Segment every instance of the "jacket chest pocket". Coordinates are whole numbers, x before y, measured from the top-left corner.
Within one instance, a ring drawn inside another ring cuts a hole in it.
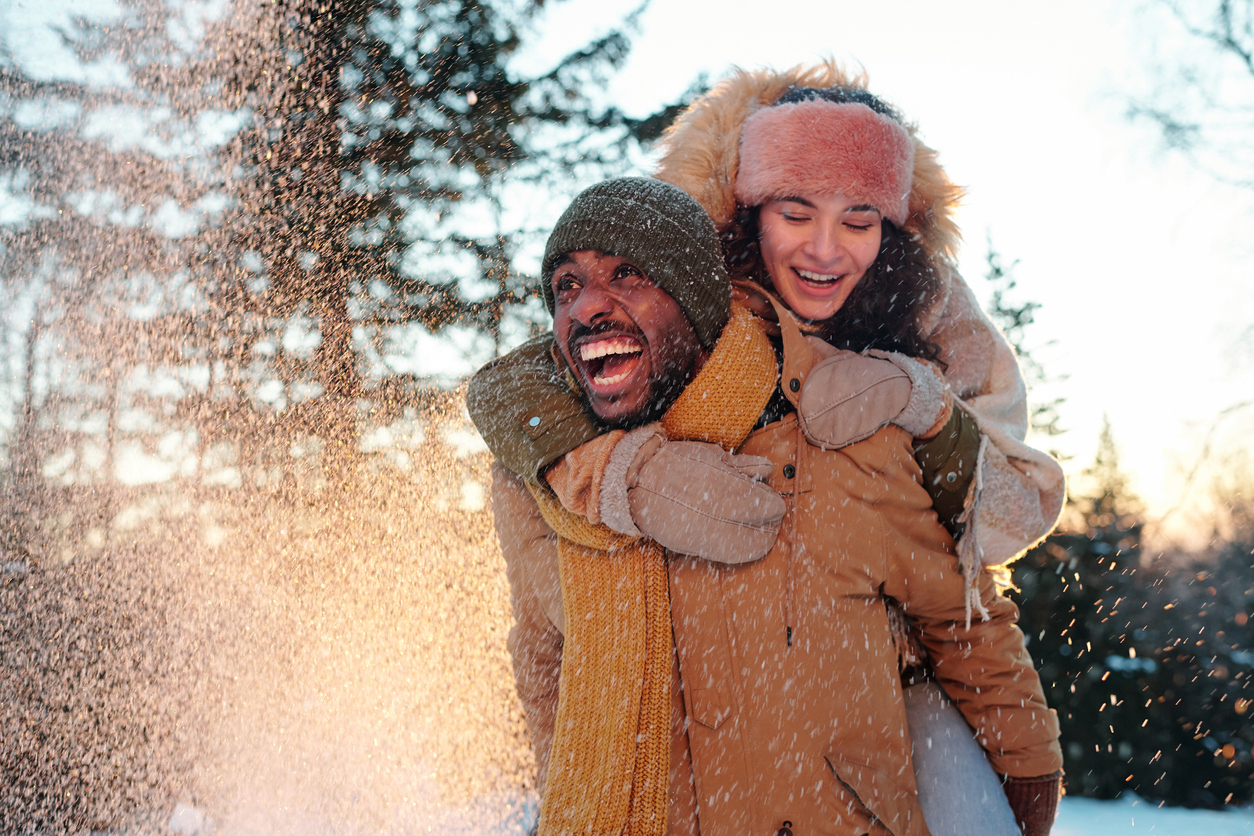
[[[692,691],[690,699],[692,719],[709,729],[716,730],[731,716],[732,710],[730,699],[723,688],[697,688]]]

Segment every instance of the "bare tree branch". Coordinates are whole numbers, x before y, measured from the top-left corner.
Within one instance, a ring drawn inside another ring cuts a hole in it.
[[[1177,0],[1159,0],[1154,4],[1168,11],[1168,23],[1185,36],[1187,46],[1153,59],[1152,70],[1156,90],[1147,95],[1130,97],[1126,113],[1132,121],[1147,120],[1157,128],[1166,149],[1188,155],[1193,162],[1217,180],[1254,190],[1254,0],[1204,0],[1200,3],[1182,3]]]

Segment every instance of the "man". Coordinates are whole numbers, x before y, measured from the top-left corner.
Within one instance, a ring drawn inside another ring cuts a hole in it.
[[[808,446],[793,414],[754,429],[768,401],[782,397],[795,410],[800,384],[825,355],[801,335],[787,311],[779,310],[783,349],[782,388],[774,351],[743,310],[734,311],[713,225],[690,197],[657,181],[630,179],[599,184],[578,197],[553,231],[543,265],[559,366],[586,397],[592,420],[621,434],[597,467],[626,470],[627,495],[615,501],[564,496],[566,507],[627,514],[609,529],[568,512],[550,488],[581,481],[551,470],[528,485],[496,467],[492,497],[518,618],[509,643],[541,770],[541,833],[928,833],[915,797],[897,663],[883,602],[890,595],[915,619],[939,678],[978,734],[997,770],[1014,778],[1052,777],[1061,765],[1055,725],[1013,622],[1015,609],[982,580],[978,595],[990,618],[964,627],[965,587],[948,535],[940,528],[917,478],[908,433],[892,427],[837,452]],[[674,496],[658,497],[647,487],[648,473],[676,465],[720,472],[735,502],[762,509],[758,524],[733,526],[770,547],[764,558],[739,565],[718,564],[613,532],[632,531],[631,520],[661,513],[679,540],[698,541]],[[479,378],[469,400],[475,420],[491,420],[491,375]],[[546,418],[537,413],[518,430],[542,449]],[[709,440],[741,452],[733,456],[674,438]]]

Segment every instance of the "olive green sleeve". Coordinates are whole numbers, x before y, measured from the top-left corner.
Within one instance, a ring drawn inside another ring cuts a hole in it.
[[[525,479],[535,479],[540,471],[575,448],[597,436],[600,432],[580,397],[570,389],[562,372],[556,367],[551,354],[552,336],[546,335],[527,342],[510,353],[487,364],[472,377],[467,394],[467,407],[472,420],[492,452],[506,468]]]
[[[936,436],[918,445],[914,452],[923,474],[923,485],[931,497],[940,521],[956,540],[960,537],[965,526],[958,521],[964,510],[964,503],[971,483],[975,475],[980,444],[980,431],[973,418],[956,402],[950,419]]]

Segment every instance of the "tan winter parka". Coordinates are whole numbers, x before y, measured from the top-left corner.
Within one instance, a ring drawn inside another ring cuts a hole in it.
[[[668,569],[676,656],[668,833],[719,836],[776,833],[787,821],[793,834],[927,834],[916,796],[897,660],[884,603],[890,597],[915,621],[940,683],[976,731],[997,772],[1019,777],[1045,775],[1062,767],[1056,718],[1048,708],[1016,622],[1017,609],[981,574],[978,592],[991,617],[965,626],[964,582],[951,539],[935,519],[907,433],[893,426],[836,452],[809,446],[792,415],[753,433],[738,452],[768,457],[774,465],[769,482],[789,506],[781,535],[765,559],[733,566],[671,554]],[[516,619],[509,641],[518,688],[534,738],[543,786],[556,713],[564,623],[556,543],[521,480],[497,466],[492,490],[497,527],[507,562]],[[825,348],[785,323],[783,391],[791,397]]]

